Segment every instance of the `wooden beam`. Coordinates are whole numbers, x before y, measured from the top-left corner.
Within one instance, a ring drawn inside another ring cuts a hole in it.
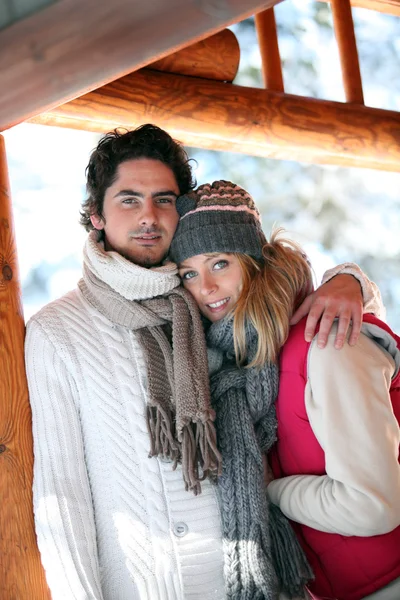
[[[159,71],[191,76],[207,79],[222,81],[232,82],[237,74],[240,60],[240,51],[239,44],[235,35],[230,29],[224,29],[218,33],[155,62],[148,65],[148,68]]]
[[[376,11],[381,13],[390,14],[396,16],[400,16],[400,0],[352,0],[352,6],[354,7],[365,8]]]
[[[153,72],[145,69],[125,77],[33,119],[33,122],[100,132],[104,133],[118,126],[133,128],[148,121],[166,129],[177,139],[190,146],[237,152],[272,158],[400,171],[400,113],[329,101],[318,100],[176,75]]]
[[[396,16],[400,16],[400,0],[351,0],[352,7],[357,8],[364,8],[376,11],[382,13]],[[330,0],[321,0],[319,1],[330,2]]]
[[[32,477],[33,461],[31,417],[25,373],[24,356],[24,327],[13,224],[10,194],[4,140],[0,135],[0,481],[1,499],[0,522],[0,599],[21,600],[50,600],[50,596],[44,576],[37,547],[33,521],[32,496]]]
[[[364,103],[361,75],[353,21],[350,0],[332,0],[331,4],[335,34],[338,45],[341,65],[342,75],[346,98],[347,102],[362,104]]]
[[[5,29],[0,31],[0,131],[91,90],[205,38],[232,23],[252,15],[263,7],[274,6],[279,0],[142,0],[115,0],[111,2],[94,0],[59,0],[55,4]]]
[[[270,8],[255,15],[255,22],[262,61],[262,67],[264,83],[267,89],[280,92],[284,92],[284,86],[279,48],[274,9]]]

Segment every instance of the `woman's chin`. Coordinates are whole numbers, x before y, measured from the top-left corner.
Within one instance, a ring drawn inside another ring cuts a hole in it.
[[[206,311],[201,311],[202,315],[207,319],[213,323],[223,319],[227,314],[230,311],[226,310],[218,312],[213,312],[209,310]]]

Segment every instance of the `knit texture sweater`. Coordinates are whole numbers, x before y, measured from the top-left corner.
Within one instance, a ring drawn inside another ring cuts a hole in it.
[[[180,468],[173,472],[170,464],[149,456],[149,438],[146,420],[147,385],[144,357],[135,333],[113,323],[89,305],[77,289],[50,304],[32,318],[27,327],[26,361],[33,420],[34,446],[34,509],[38,544],[53,600],[184,600],[224,600],[223,557],[218,503],[214,486],[206,480],[202,484],[202,493],[197,497],[185,491]],[[148,270],[134,265],[115,253],[105,253],[100,245],[91,249],[97,275],[126,299],[143,299],[163,294],[179,284],[174,265]]]

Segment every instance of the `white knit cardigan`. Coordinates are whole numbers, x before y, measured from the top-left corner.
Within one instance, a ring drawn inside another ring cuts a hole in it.
[[[145,365],[142,352],[135,333],[111,323],[88,304],[77,289],[50,304],[30,320],[27,328],[26,359],[34,433],[34,511],[39,548],[53,600],[184,600],[224,599],[223,558],[218,504],[214,487],[208,482],[202,483],[202,493],[197,497],[185,491],[180,468],[172,472],[171,463],[148,457],[149,445],[145,412],[147,398]],[[141,299],[162,294],[179,284],[175,265],[149,270],[134,265],[115,253],[106,253],[89,237],[85,258],[97,275],[126,298]]]
[[[135,333],[113,324],[89,305],[77,289],[45,307],[27,325],[26,364],[33,420],[34,450],[34,514],[39,548],[53,600],[224,600],[223,559],[219,512],[215,488],[208,482],[202,483],[202,494],[196,497],[184,490],[180,468],[172,472],[171,465],[156,458],[148,458],[149,444],[145,414],[147,397],[145,360]],[[134,265],[114,252],[106,253],[91,234],[85,248],[85,262],[109,285],[126,298],[139,300],[163,294],[179,284],[175,264],[149,270]],[[375,293],[364,280],[364,300],[371,302]],[[340,267],[329,273],[328,278],[338,272],[350,272],[356,268],[352,265],[344,270]]]

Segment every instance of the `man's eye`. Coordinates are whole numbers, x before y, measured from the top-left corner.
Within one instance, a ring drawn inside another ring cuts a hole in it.
[[[136,202],[137,201],[133,198],[124,198],[122,201],[123,204],[132,204]]]
[[[216,270],[220,270],[224,268],[229,264],[227,260],[219,260],[219,261],[215,263],[213,268]]]
[[[158,203],[163,204],[170,204],[172,203],[172,199],[170,198],[159,198],[157,201]]]
[[[181,275],[182,280],[189,280],[196,276],[196,272],[194,271],[189,271],[191,272],[187,272]]]

